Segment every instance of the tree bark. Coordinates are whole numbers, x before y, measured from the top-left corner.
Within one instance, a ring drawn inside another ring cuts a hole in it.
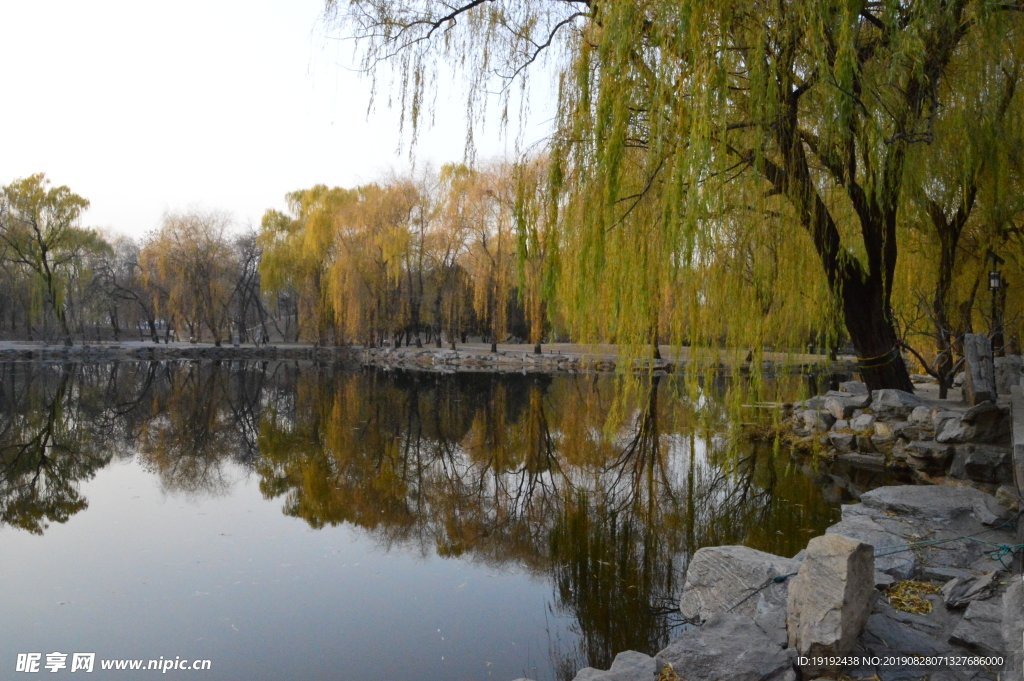
[[[894,388],[910,392],[914,390],[907,368],[900,353],[899,341],[892,322],[891,315],[885,302],[882,284],[869,278],[867,282],[845,281],[841,293],[845,322],[858,357],[861,378],[870,390]]]

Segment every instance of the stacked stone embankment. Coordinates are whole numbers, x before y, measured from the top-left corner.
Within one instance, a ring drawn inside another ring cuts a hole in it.
[[[928,400],[900,390],[877,390],[869,393],[862,382],[841,383],[839,389],[794,405],[786,423],[805,445],[818,447],[827,455],[856,467],[906,474],[924,483],[968,485],[995,494],[1005,501],[1015,496],[1010,408],[1008,404],[985,400],[974,406],[948,400]]]

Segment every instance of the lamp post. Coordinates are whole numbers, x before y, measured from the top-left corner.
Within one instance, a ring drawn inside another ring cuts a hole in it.
[[[1003,356],[1003,340],[1002,325],[998,308],[999,291],[1004,287],[999,267],[1006,262],[989,248],[985,257],[991,261],[991,268],[989,272],[989,289],[992,293],[991,310],[991,343],[994,356]]]

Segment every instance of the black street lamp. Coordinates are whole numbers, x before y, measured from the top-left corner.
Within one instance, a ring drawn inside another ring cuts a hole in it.
[[[1001,356],[1003,352],[1003,340],[1002,325],[998,308],[999,291],[1004,287],[999,267],[1006,262],[989,248],[985,258],[991,261],[991,268],[989,274],[989,289],[992,293],[991,312],[991,341],[993,354]]]

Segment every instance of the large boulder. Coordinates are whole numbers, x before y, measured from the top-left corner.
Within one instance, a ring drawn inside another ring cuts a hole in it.
[[[963,343],[965,360],[965,379],[963,387],[963,396],[968,405],[974,406],[986,401],[995,401],[997,393],[994,374],[993,357],[991,341],[983,335],[967,333],[964,337]]]
[[[990,402],[984,402],[967,410],[962,417],[962,422],[970,427],[970,440],[985,443],[1009,442],[1011,423],[1009,408],[998,406]]]
[[[630,650],[617,654],[609,670],[600,670],[590,667],[581,669],[572,681],[654,681],[665,665],[649,655]]]
[[[912,441],[898,450],[910,467],[921,470],[933,475],[941,475],[945,473],[954,454],[954,448],[947,444],[930,441]]]
[[[907,420],[915,408],[927,406],[922,399],[911,393],[896,389],[873,390],[871,404],[872,411],[877,418],[888,420]]]
[[[872,546],[840,535],[828,534],[813,539],[808,543],[806,556],[798,574],[793,580],[789,590],[787,624],[790,648],[796,649],[801,656],[830,656],[841,655],[852,651],[871,610],[870,602],[874,589],[874,551]],[[821,671],[820,667],[815,666],[804,670],[806,674]]]
[[[875,519],[867,515],[849,515],[845,513],[842,521],[826,529],[826,534],[835,534],[872,545],[881,554],[875,560],[877,570],[892,577],[896,580],[902,581],[914,578],[919,566],[919,562],[915,554],[909,551],[895,551],[891,550],[905,545],[908,540],[902,536],[884,527]]]
[[[703,547],[695,553],[689,564],[680,600],[680,609],[684,617],[693,622],[707,621],[715,614],[728,611],[754,618],[767,615],[774,610],[784,610],[787,602],[788,580],[772,581],[777,578],[798,573],[800,562],[742,546]]]
[[[1011,448],[992,445],[963,444],[956,447],[956,454],[950,468],[950,474],[958,478],[993,484],[1013,483],[1012,456]]]
[[[793,665],[795,655],[792,650],[784,650],[764,633],[750,617],[733,613],[718,613],[703,625],[683,632],[656,656],[661,663],[671,664],[676,674],[687,681],[796,681],[796,675]]]
[[[1005,650],[1001,630],[1003,619],[1003,613],[1001,604],[989,601],[974,601],[969,604],[962,620],[956,627],[950,636],[950,643],[961,645],[984,655],[1002,655]],[[1022,641],[1014,641],[1018,646]]]
[[[985,525],[996,525],[1007,511],[992,496],[974,488],[964,487],[924,485],[919,485],[879,487],[862,495],[860,501],[863,505],[883,512],[929,520],[951,521],[971,517]]]

